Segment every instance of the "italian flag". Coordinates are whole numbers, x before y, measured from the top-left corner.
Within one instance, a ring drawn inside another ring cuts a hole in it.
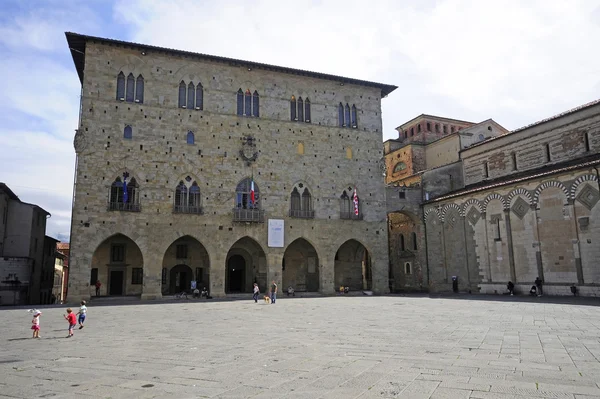
[[[255,205],[255,195],[254,184],[253,177],[251,181],[250,194],[250,198],[252,205]]]

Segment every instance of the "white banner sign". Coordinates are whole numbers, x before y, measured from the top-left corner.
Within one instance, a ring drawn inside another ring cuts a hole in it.
[[[284,248],[284,220],[280,219],[268,219],[268,247],[275,247]]]

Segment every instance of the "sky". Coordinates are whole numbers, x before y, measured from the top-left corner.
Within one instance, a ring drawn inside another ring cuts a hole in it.
[[[0,181],[5,183],[24,201],[37,204],[51,213],[46,233],[65,242],[69,238],[75,158],[72,141],[78,122],[80,85],[64,35],[65,31],[161,46],[338,75],[396,85],[398,89],[383,100],[383,140],[397,137],[396,127],[422,113],[478,122],[490,118],[512,130],[600,98],[600,0],[369,0],[307,0],[300,2],[277,0],[222,0],[218,1],[166,0],[2,0],[0,18]]]

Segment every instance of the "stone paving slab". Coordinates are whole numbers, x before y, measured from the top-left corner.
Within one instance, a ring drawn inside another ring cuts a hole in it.
[[[24,309],[0,309],[0,398],[242,398],[361,398],[490,399],[529,398],[582,399],[600,398],[600,307],[548,302],[481,300],[389,296],[380,297],[281,298],[276,305],[243,301],[132,303],[103,307],[90,303],[86,327],[67,340],[63,308],[50,307],[42,309],[40,340],[30,339],[30,314]]]

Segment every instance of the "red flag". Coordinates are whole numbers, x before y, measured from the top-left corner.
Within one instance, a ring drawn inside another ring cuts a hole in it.
[[[354,208],[354,212],[357,217],[359,214],[359,200],[357,194],[356,188],[355,187],[353,196]]]
[[[250,192],[250,196],[251,202],[254,207],[255,204],[255,197],[254,182],[252,178]]]

